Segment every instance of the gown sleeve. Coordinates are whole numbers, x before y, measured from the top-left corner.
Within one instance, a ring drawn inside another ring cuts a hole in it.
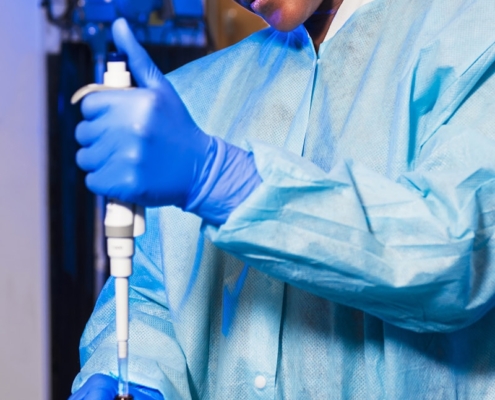
[[[216,245],[240,258],[254,267],[289,284],[330,300],[359,309],[405,329],[421,332],[433,331],[448,332],[466,327],[481,318],[495,302],[495,69],[491,66],[451,117],[419,145],[410,170],[395,180],[391,180],[359,163],[344,159],[339,160],[329,172],[323,171],[306,159],[260,142],[250,142],[257,168],[263,182],[230,216],[226,223],[220,227],[206,226],[206,233]]]
[[[158,215],[159,209],[147,210],[147,233],[137,240],[133,274],[130,279],[129,302],[130,321],[129,326],[129,352],[132,356],[129,360],[129,378],[132,383],[159,390],[166,400],[175,399],[190,399],[190,394],[185,357],[176,339],[170,313],[167,304],[160,258]],[[114,280],[110,277],[100,296],[80,342],[81,370],[73,384],[73,392],[79,389],[91,375],[98,373],[118,377],[115,328]]]

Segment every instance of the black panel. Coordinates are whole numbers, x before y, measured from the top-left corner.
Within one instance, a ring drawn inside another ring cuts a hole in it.
[[[49,113],[48,124],[49,146],[50,222],[51,308],[52,386],[53,399],[66,399],[70,393],[71,382],[79,369],[79,357],[78,350],[79,338],[90,315],[93,305],[93,197],[84,187],[84,174],[76,166],[74,160],[78,146],[74,138],[74,130],[81,117],[78,107],[70,105],[70,96],[80,87],[92,81],[91,54],[86,46],[78,44],[64,44],[60,55],[48,57],[48,95]]]

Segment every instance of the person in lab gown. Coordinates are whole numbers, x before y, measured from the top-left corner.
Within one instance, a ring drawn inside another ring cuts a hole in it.
[[[113,28],[117,47],[128,54],[130,68],[142,89],[94,94],[86,98],[82,108],[87,120],[78,127],[77,137],[83,146],[77,161],[88,173],[88,187],[99,194],[147,205],[148,233],[138,241],[130,292],[130,376],[137,398],[198,399],[482,399],[495,398],[495,310],[495,28],[495,4],[487,0],[354,0],[334,1],[260,0],[248,5],[272,25],[234,46],[207,56],[162,78],[121,20]],[[111,393],[116,371],[113,283],[111,278],[101,295],[80,343],[82,370],[74,381],[74,399],[91,398],[91,393]]]

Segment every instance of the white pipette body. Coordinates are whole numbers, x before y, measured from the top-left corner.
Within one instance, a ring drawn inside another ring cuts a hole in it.
[[[129,284],[128,279],[132,273],[132,258],[134,254],[134,238],[145,233],[145,217],[144,208],[131,204],[111,199],[107,202],[105,222],[105,235],[107,239],[107,250],[110,261],[111,274],[115,279],[116,315],[117,350],[118,358],[119,378],[118,399],[128,399],[133,397],[129,395],[128,378],[128,351],[129,329]],[[104,75],[104,84],[91,84],[81,88],[74,94],[71,100],[72,104],[76,104],[88,94],[101,91],[131,89],[131,77],[126,68],[125,56],[112,54],[107,65],[107,71]]]
[[[129,284],[128,279],[132,273],[132,258],[134,254],[134,238],[143,234],[145,230],[144,208],[110,199],[107,204],[105,223],[105,234],[107,238],[107,249],[110,260],[110,271],[115,280],[116,324],[119,376],[119,396],[125,396],[129,395],[128,378],[128,351],[129,329]],[[105,88],[123,89],[131,87],[130,73],[126,69],[126,62],[121,60],[107,62],[107,71],[104,75],[104,84]]]

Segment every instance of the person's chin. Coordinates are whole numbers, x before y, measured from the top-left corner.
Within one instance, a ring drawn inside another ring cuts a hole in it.
[[[289,32],[293,30],[303,23],[303,21],[296,20],[288,17],[287,12],[284,8],[277,5],[277,1],[271,0],[235,0],[240,4],[246,8],[264,19],[270,26],[279,31],[284,32]]]
[[[271,27],[280,32],[290,32],[297,28],[300,24],[295,25],[286,23],[285,22],[277,23],[273,23],[269,21],[266,21]]]

